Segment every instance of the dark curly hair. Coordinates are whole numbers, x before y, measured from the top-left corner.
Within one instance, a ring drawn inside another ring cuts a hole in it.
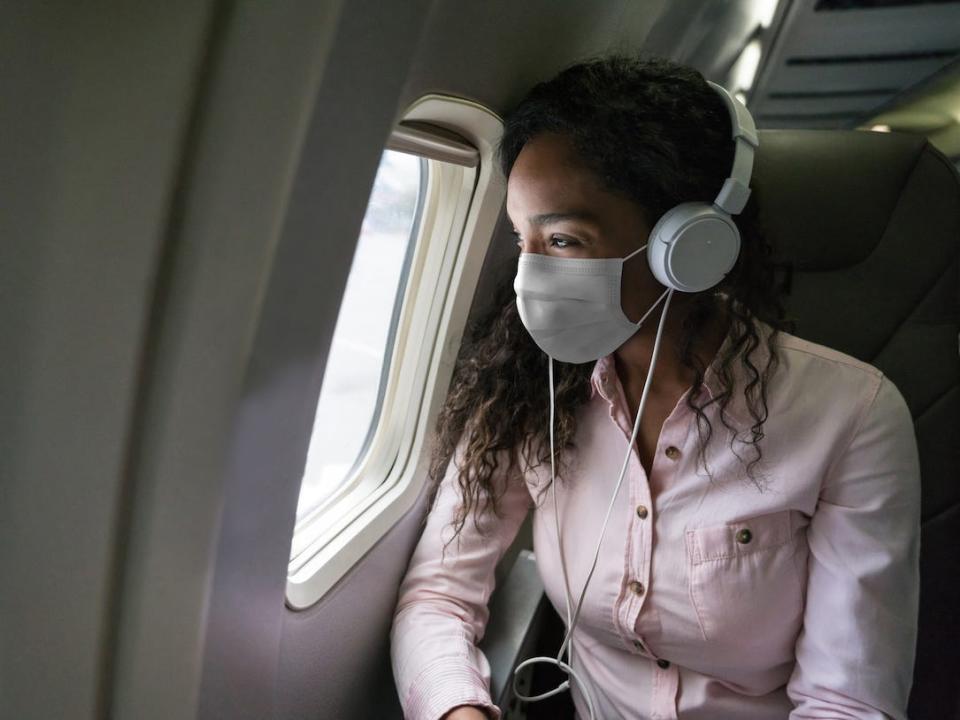
[[[661,57],[612,55],[570,66],[551,80],[537,84],[507,117],[497,156],[506,177],[525,144],[542,133],[559,133],[569,138],[585,165],[600,178],[605,188],[637,202],[651,228],[668,209],[684,201],[714,201],[732,165],[734,151],[727,107],[698,71]],[[491,507],[498,518],[505,485],[495,487],[495,470],[503,478],[526,472],[549,459],[548,399],[543,383],[547,373],[547,356],[535,345],[519,319],[512,284],[517,265],[514,259],[489,311],[469,329],[444,406],[439,414],[429,474],[432,482],[431,507],[440,482],[459,443],[463,441],[462,458],[454,458],[463,499],[454,522],[458,536],[469,513]],[[740,355],[749,381],[743,391],[754,422],[749,432],[756,456],[747,467],[747,476],[757,484],[752,470],[763,454],[759,446],[768,412],[766,394],[768,381],[780,360],[773,341],[779,330],[793,331],[793,322],[785,319],[771,248],[758,225],[755,191],[741,214],[733,216],[742,236],[738,262],[717,287],[691,295],[675,349],[682,363],[696,374],[686,403],[696,414],[700,444],[698,459],[706,469],[704,450],[714,431],[703,409],[718,401],[722,423],[736,434],[725,413],[735,385],[731,364]],[[555,363],[556,395],[556,441],[562,473],[565,452],[575,447],[576,412],[589,399],[592,364]],[[722,391],[699,406],[695,402],[707,369],[693,351],[698,337],[717,319],[727,325],[730,342],[718,364],[717,375]],[[767,338],[769,354],[765,367],[758,368],[750,358],[761,342],[757,319],[773,327]]]

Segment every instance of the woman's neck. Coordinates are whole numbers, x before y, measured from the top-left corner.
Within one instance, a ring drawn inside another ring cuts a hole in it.
[[[651,393],[682,391],[691,386],[695,377],[695,371],[682,363],[676,349],[681,338],[683,321],[687,314],[692,298],[684,298],[679,304],[675,293],[668,312],[656,365]],[[660,316],[655,312],[639,331],[614,353],[618,376],[625,389],[634,389],[638,392],[642,391],[653,350]],[[705,368],[712,363],[729,330],[729,320],[721,303],[716,303],[716,309],[705,327],[694,341],[693,352],[700,360]]]

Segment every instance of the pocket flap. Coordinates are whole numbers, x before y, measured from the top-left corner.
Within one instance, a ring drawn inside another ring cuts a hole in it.
[[[686,539],[689,558],[694,565],[709,561],[734,557],[780,546],[790,541],[794,533],[790,510],[784,510],[729,523],[689,529],[686,530]]]

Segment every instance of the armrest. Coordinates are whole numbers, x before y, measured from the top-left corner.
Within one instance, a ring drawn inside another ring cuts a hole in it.
[[[506,716],[513,695],[512,678],[515,667],[530,655],[535,647],[544,611],[549,603],[545,595],[534,554],[528,550],[521,550],[504,583],[495,588],[489,602],[489,619],[484,638],[478,645],[488,659],[491,669],[491,696]]]

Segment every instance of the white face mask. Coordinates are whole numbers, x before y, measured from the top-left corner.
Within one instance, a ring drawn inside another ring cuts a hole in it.
[[[537,345],[550,356],[563,362],[584,363],[608,355],[618,348],[638,330],[646,318],[668,293],[668,288],[636,324],[624,315],[621,305],[622,270],[624,262],[648,246],[644,246],[623,258],[595,259],[561,258],[531,253],[521,253],[514,285],[520,318]]]

